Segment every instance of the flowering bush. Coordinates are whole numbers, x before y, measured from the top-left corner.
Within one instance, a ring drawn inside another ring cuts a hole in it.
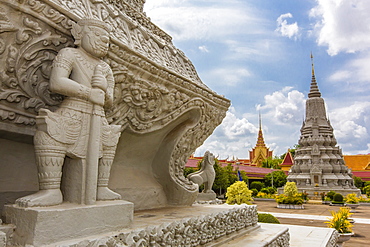
[[[303,197],[302,199],[302,194],[299,194],[298,191],[297,187],[295,183],[296,182],[287,182],[285,186],[284,187],[284,194],[281,194],[276,197],[276,202],[279,204],[285,204],[302,205],[304,201]]]
[[[360,200],[355,193],[351,193],[353,194],[347,194],[344,200],[346,203],[351,204],[358,204]]]
[[[350,209],[346,207],[341,207],[337,213],[333,211],[331,211],[332,217],[330,220],[330,221],[325,222],[329,228],[334,228],[340,233],[351,233],[353,225],[348,221],[349,216],[353,214],[351,212],[350,214]]]
[[[233,184],[227,188],[227,192],[226,194],[227,198],[226,203],[229,204],[239,204],[239,205],[243,203],[249,204],[253,201],[252,196],[252,191],[248,189],[248,185],[243,181],[238,181]]]
[[[262,198],[273,199],[276,197],[274,194],[269,194],[262,192],[258,192],[258,194],[254,197],[258,198]]]
[[[301,196],[300,197],[297,193],[295,196],[288,196],[284,194],[281,194],[276,197],[276,202],[279,204],[289,204],[298,205],[302,205],[304,201]]]
[[[287,182],[284,187],[284,194],[287,196],[296,196],[294,195],[298,194],[298,190],[296,185],[295,182]]]

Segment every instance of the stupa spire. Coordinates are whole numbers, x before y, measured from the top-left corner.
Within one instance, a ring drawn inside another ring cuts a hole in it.
[[[321,97],[321,94],[318,88],[317,82],[316,81],[314,68],[313,55],[311,51],[311,56],[312,72],[312,77],[310,91],[308,94],[309,99],[310,98],[317,97]]]

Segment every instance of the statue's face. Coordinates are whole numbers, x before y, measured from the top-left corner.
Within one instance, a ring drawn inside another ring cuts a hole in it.
[[[107,54],[109,46],[109,35],[107,31],[99,27],[93,26],[84,26],[84,27],[81,39],[81,46],[85,51],[94,56],[99,58],[104,56]]]

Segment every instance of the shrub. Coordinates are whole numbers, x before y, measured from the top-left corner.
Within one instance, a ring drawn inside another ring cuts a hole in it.
[[[269,190],[267,188],[263,188],[259,191],[266,194],[269,194]]]
[[[366,181],[364,184],[364,187],[368,186],[369,184],[370,186],[370,181]]]
[[[227,188],[227,192],[226,193],[227,198],[226,203],[229,204],[239,204],[239,205],[243,203],[250,204],[253,200],[251,196],[252,195],[252,191],[248,189],[248,188],[247,184],[243,181],[238,181],[233,184]]]
[[[299,193],[299,195],[304,201],[308,201],[309,200],[308,193],[304,191],[305,192]]]
[[[276,188],[272,187],[267,187],[266,189],[268,190],[268,194],[275,194],[277,192]]]
[[[251,189],[255,188],[256,189],[259,191],[261,191],[262,188],[264,188],[264,184],[263,183],[258,181],[255,181],[251,183],[250,186]]]
[[[254,188],[250,190],[252,191],[252,196],[257,196],[258,192],[258,190]]]
[[[333,197],[333,202],[336,203],[343,203],[344,201],[343,195],[339,194],[341,193],[336,193]]]
[[[347,194],[345,198],[344,199],[345,202],[349,204],[355,204],[359,203],[360,197],[359,199],[355,193],[350,193],[352,194]]]
[[[289,197],[292,196],[296,196],[294,195],[298,194],[298,190],[296,185],[295,182],[287,182],[285,186],[284,187],[284,194]]]
[[[274,216],[270,214],[266,213],[258,213],[258,222],[265,223],[269,223],[280,224],[279,220]]]
[[[269,194],[262,192],[258,192],[258,195],[257,193],[256,198],[261,198],[274,199],[275,197],[275,195],[273,194]]]
[[[333,198],[336,193],[337,192],[331,191],[330,191],[325,195],[329,198],[330,198],[331,201],[333,201]]]
[[[342,206],[336,214],[334,211],[331,211],[332,217],[330,220],[331,221],[326,222],[328,227],[333,228],[334,228],[340,233],[351,233],[353,225],[348,221],[349,216],[353,214],[351,212],[350,214],[350,209]]]
[[[325,198],[326,197],[326,193],[325,192],[321,192],[320,195],[323,202]]]
[[[304,201],[297,193],[295,196],[288,196],[284,194],[280,194],[280,195],[276,197],[276,202],[279,204],[285,204],[302,205]]]
[[[368,185],[364,187],[363,190],[367,196],[370,196],[370,185]],[[366,181],[365,185],[367,183]]]

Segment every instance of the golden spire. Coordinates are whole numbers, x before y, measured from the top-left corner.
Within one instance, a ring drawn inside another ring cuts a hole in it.
[[[262,124],[261,115],[259,112],[259,130],[257,142],[256,146],[261,147],[265,147],[264,138],[263,139]]]

